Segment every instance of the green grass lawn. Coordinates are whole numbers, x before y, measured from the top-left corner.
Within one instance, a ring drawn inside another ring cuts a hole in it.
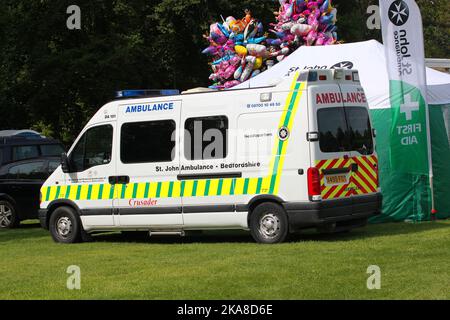
[[[415,224],[404,223],[371,225],[348,234],[332,235],[306,234],[280,245],[256,245],[247,233],[235,232],[208,233],[182,238],[145,238],[132,240],[120,234],[109,234],[97,235],[94,242],[72,245],[55,244],[49,234],[34,223],[29,223],[16,230],[0,230],[0,299],[336,299],[450,299],[450,220]],[[78,265],[81,269],[81,290],[69,290],[65,287],[68,275],[66,271],[69,265]],[[382,273],[380,290],[367,290],[366,283],[368,276],[366,272],[369,265],[379,265]]]

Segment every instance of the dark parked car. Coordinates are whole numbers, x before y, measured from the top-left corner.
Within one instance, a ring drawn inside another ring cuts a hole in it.
[[[18,226],[21,220],[37,218],[38,216],[40,188],[47,178],[60,165],[60,156],[64,149],[62,145],[56,140],[47,138],[37,135],[28,133],[24,135],[6,135],[0,131],[0,228],[10,228]]]

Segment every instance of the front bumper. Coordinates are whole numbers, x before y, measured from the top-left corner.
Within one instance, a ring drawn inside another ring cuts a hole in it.
[[[40,209],[39,212],[39,219],[41,227],[48,230],[48,226],[47,215],[48,210],[46,209]]]
[[[367,219],[381,213],[382,199],[381,193],[359,196],[354,196],[350,198],[337,199],[317,202],[287,203],[283,203],[288,215],[291,230],[296,230],[314,227],[324,227],[328,225],[332,225],[337,229],[349,229],[365,225],[367,223]]]

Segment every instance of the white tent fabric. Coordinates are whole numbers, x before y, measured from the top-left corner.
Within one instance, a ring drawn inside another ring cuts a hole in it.
[[[269,86],[279,82],[282,78],[297,70],[339,67],[350,67],[359,71],[361,83],[365,90],[369,103],[371,109],[390,107],[389,90],[389,82],[385,60],[383,45],[374,39],[369,41],[336,45],[326,46],[301,47],[291,54],[287,58],[270,69],[251,79],[233,88],[237,89],[266,86]],[[427,68],[427,76],[428,104],[433,105],[450,104],[450,75]]]

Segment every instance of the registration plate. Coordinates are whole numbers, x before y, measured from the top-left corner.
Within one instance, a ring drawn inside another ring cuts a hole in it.
[[[347,175],[343,174],[344,175],[329,175],[325,176],[327,186],[328,185],[345,184],[347,183]]]

